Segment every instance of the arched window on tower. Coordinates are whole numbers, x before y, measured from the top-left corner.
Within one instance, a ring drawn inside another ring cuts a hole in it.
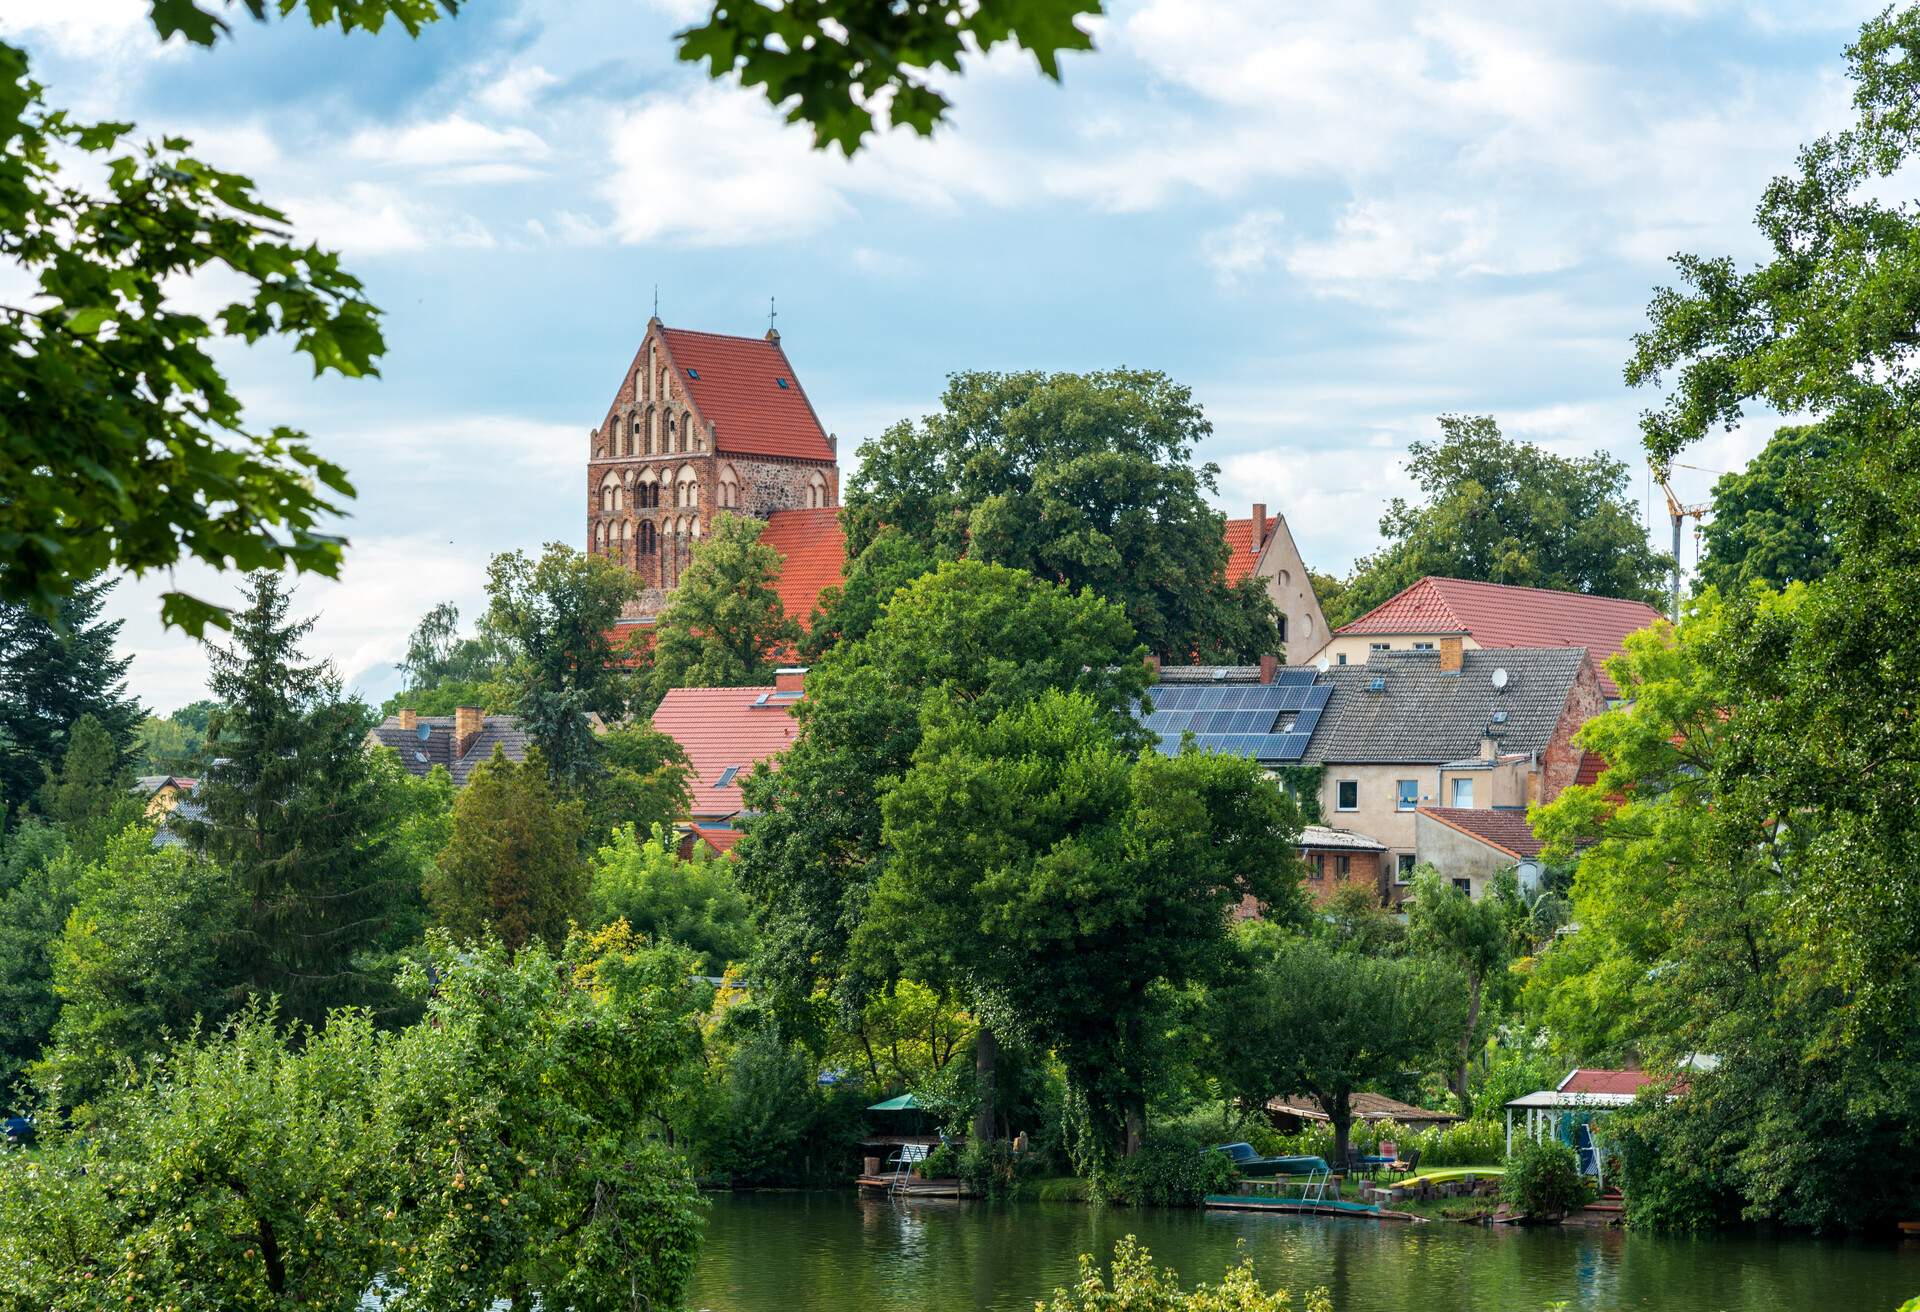
[[[684,453],[694,449],[693,438],[693,423],[691,413],[683,410],[681,414],[680,433],[680,452]]]
[[[718,496],[718,505],[723,508],[736,509],[741,505],[741,492],[739,478],[733,467],[729,464],[722,467],[719,477]]]
[[[823,475],[815,470],[809,477],[806,490],[807,504],[809,508],[825,508],[828,503],[828,485]]]
[[[683,466],[676,478],[676,493],[675,504],[677,508],[698,508],[699,501],[698,475],[691,466]]]
[[[639,522],[637,537],[637,554],[642,557],[655,555],[657,551],[657,531],[653,522],[648,519]]]
[[[600,509],[604,512],[610,512],[619,509],[620,493],[620,485],[617,475],[610,470],[603,479],[600,489]]]

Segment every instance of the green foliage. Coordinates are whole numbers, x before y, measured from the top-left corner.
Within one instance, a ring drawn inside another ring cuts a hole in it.
[[[611,636],[624,606],[637,594],[637,576],[610,559],[574,551],[562,543],[550,543],[536,562],[518,551],[496,555],[488,566],[489,613],[485,624],[514,652],[505,679],[523,728],[538,747],[555,781],[579,788],[600,769],[601,745],[591,727],[592,714],[609,723],[625,718],[635,692],[635,678],[622,663],[626,655]]]
[[[572,941],[559,959],[534,946],[513,956],[492,942],[457,953],[444,937],[431,943],[437,975],[414,969],[406,982],[428,1014],[400,1032],[379,1033],[362,1013],[338,1013],[322,1034],[277,1031],[269,1013],[253,1008],[217,1035],[177,1048],[158,1072],[103,1108],[100,1126],[77,1138],[47,1119],[37,1155],[0,1176],[0,1302],[20,1307],[167,1306],[189,1291],[192,1307],[354,1309],[378,1280],[393,1310],[486,1306],[500,1299],[602,1312],[639,1305],[677,1306],[691,1267],[701,1207],[683,1165],[646,1131],[693,1046],[683,959],[616,937]]]
[[[492,759],[475,769],[453,804],[451,836],[422,888],[436,924],[462,939],[490,932],[512,951],[535,941],[559,944],[586,905],[588,873],[579,851],[585,821],[579,801],[562,799],[555,791],[536,749],[522,764],[509,761],[497,744]]]
[[[1336,949],[1315,938],[1294,935],[1271,923],[1248,921],[1235,931],[1242,958],[1229,981],[1210,990],[1204,1015],[1223,1085],[1246,1103],[1259,1107],[1276,1094],[1311,1093],[1331,1117],[1334,1155],[1343,1160],[1348,1145],[1352,1094],[1434,1062],[1460,1027],[1466,988],[1446,966],[1417,959],[1374,958]]]
[[[690,812],[692,771],[683,748],[674,738],[653,728],[648,721],[633,721],[600,735],[600,772],[590,780],[585,795],[589,839],[609,842],[617,829],[626,825],[640,832],[670,826]]]
[[[69,850],[62,831],[39,820],[23,819],[8,832],[0,832],[0,1103],[17,1078],[41,1054],[60,1007],[53,990],[53,954],[73,905],[81,863]]]
[[[778,550],[759,544],[765,521],[723,512],[714,517],[710,533],[697,543],[656,625],[651,700],[655,705],[671,688],[749,686],[770,682],[778,654],[791,650],[801,637],[797,621],[786,615],[777,587],[783,560]]]
[[[1409,947],[1415,952],[1450,964],[1464,980],[1466,995],[1454,1041],[1454,1058],[1447,1075],[1462,1117],[1473,1115],[1474,1105],[1469,1086],[1469,1062],[1474,1052],[1483,1045],[1489,1020],[1508,1000],[1513,978],[1507,969],[1516,956],[1526,912],[1511,871],[1495,877],[1483,898],[1474,899],[1428,867],[1415,872],[1408,907]]]
[[[1391,1143],[1402,1157],[1415,1150],[1421,1151],[1421,1168],[1502,1164],[1505,1159],[1505,1131],[1503,1122],[1491,1119],[1477,1119],[1416,1129],[1387,1120],[1353,1125],[1348,1144],[1366,1154],[1379,1154],[1384,1144]],[[1315,1155],[1332,1162],[1344,1156],[1336,1152],[1333,1130],[1322,1122],[1295,1134],[1281,1134],[1257,1125],[1248,1126],[1238,1137],[1253,1143],[1264,1155]]]
[[[1268,1291],[1260,1284],[1251,1258],[1244,1258],[1216,1286],[1200,1285],[1190,1292],[1180,1290],[1177,1272],[1156,1267],[1149,1253],[1130,1235],[1116,1244],[1111,1267],[1111,1284],[1090,1255],[1081,1254],[1079,1279],[1071,1289],[1057,1289],[1049,1302],[1036,1305],[1036,1312],[1288,1312],[1294,1305],[1286,1291]],[[1332,1312],[1333,1306],[1324,1288],[1310,1293],[1303,1304],[1305,1312]]]
[[[70,729],[86,715],[104,730],[114,749],[111,771],[116,776],[129,763],[143,714],[137,701],[126,694],[125,676],[132,658],[116,654],[115,644],[121,621],[98,622],[98,614],[113,583],[81,582],[64,592],[49,620],[21,601],[6,600],[9,563],[5,559],[7,507],[8,454],[0,453],[0,808],[35,805],[48,771],[58,771]],[[5,336],[4,311],[0,311],[0,338]],[[18,362],[0,361],[0,373]],[[0,199],[0,220],[4,219],[5,201]],[[5,160],[0,158],[0,178],[4,178]]]
[[[646,839],[639,838],[632,824],[617,829],[589,860],[588,922],[596,927],[622,920],[651,940],[673,942],[698,954],[700,971],[717,976],[731,963],[746,961],[754,942],[749,905],[734,881],[731,860],[714,855],[701,844],[687,860],[677,856],[672,833],[656,823]]]
[[[1016,568],[1119,603],[1142,643],[1169,659],[1249,659],[1281,651],[1276,611],[1257,580],[1228,589],[1223,521],[1204,499],[1218,488],[1216,466],[1192,463],[1194,447],[1212,431],[1189,391],[1159,373],[1126,370],[1088,374],[964,373],[951,376],[940,414],[898,424],[864,447],[844,500],[848,554],[856,562],[889,529],[920,543],[923,554],[938,561],[959,556]]]
[[[1406,944],[1407,930],[1400,916],[1383,906],[1376,888],[1365,884],[1345,881],[1338,884],[1314,910],[1313,929],[1318,936],[1336,947],[1368,956],[1398,956]]]
[[[417,36],[426,25],[457,12],[459,0],[239,0],[254,20],[262,22],[304,9],[313,27],[335,26],[343,35],[359,31],[379,33],[389,18],[399,23],[411,36]],[[221,36],[231,35],[232,29],[218,10],[202,0],[148,0],[153,25],[163,39],[178,33],[194,44],[210,46]]]
[[[1584,1206],[1592,1197],[1590,1183],[1582,1176],[1574,1150],[1554,1139],[1541,1142],[1527,1141],[1507,1162],[1501,1185],[1501,1197],[1507,1204],[1537,1220],[1555,1220]]]
[[[1294,804],[1248,759],[1190,751],[1173,758],[1135,749],[1131,731],[1116,725],[1111,707],[1082,692],[1048,691],[985,722],[931,705],[912,766],[882,798],[889,866],[876,883],[853,941],[854,954],[880,976],[904,975],[963,988],[989,1015],[1003,1016],[1058,1054],[1089,1114],[1087,1150],[1096,1162],[1126,1142],[1126,1124],[1142,1125],[1161,990],[1214,979],[1227,965],[1227,912],[1245,896],[1254,896],[1279,920],[1304,918],[1293,849],[1300,825]]]
[[[49,821],[59,826],[78,853],[85,858],[98,858],[111,837],[142,818],[144,801],[130,792],[131,779],[122,762],[123,753],[92,713],[83,714],[70,729],[57,773],[49,767],[41,798],[41,810]]]
[[[1629,498],[1626,465],[1603,452],[1584,458],[1566,458],[1502,436],[1491,416],[1441,416],[1441,441],[1411,443],[1407,471],[1427,499],[1415,506],[1395,497],[1379,524],[1387,545],[1358,563],[1338,602],[1344,619],[1356,617],[1427,575],[1435,575],[1660,602],[1671,560],[1649,548],[1637,508]],[[1344,623],[1328,611],[1328,624]]]
[[[1094,1177],[1095,1195],[1103,1201],[1122,1205],[1198,1207],[1207,1195],[1232,1193],[1238,1176],[1230,1158],[1191,1136],[1163,1130],[1149,1136],[1137,1152],[1108,1166]]]
[[[909,766],[921,736],[922,702],[960,709],[984,720],[1049,688],[1080,688],[1095,698],[1118,727],[1133,727],[1130,704],[1146,686],[1147,670],[1120,608],[1013,570],[969,560],[948,564],[898,591],[869,635],[834,647],[809,673],[807,696],[794,711],[801,728],[777,771],[762,765],[745,781],[746,810],[757,813],[738,852],[741,885],[755,905],[763,946],[755,976],[766,988],[803,1003],[824,980],[855,1007],[874,983],[850,968],[846,943],[884,861],[880,795]]]
[[[959,73],[963,53],[983,53],[1006,43],[1031,53],[1047,78],[1060,80],[1059,52],[1092,49],[1092,38],[1075,20],[1103,13],[1101,0],[989,0],[968,4],[947,0],[907,7],[849,5],[842,0],[802,0],[798,3],[750,2],[715,10],[705,21],[678,34],[680,59],[708,64],[711,77],[764,87],[769,103],[786,109],[789,122],[811,124],[817,148],[837,144],[846,156],[855,153],[875,126],[906,126],[925,137],[944,121],[950,101],[933,86],[935,70]]]
[[[976,1020],[950,991],[937,990],[911,979],[901,979],[871,992],[857,1012],[839,1018],[829,1037],[826,1060],[861,1071],[873,1090],[908,1089],[944,1123],[959,1124],[975,1093],[969,1079],[957,1097],[945,1100],[935,1094],[936,1080],[943,1072],[971,1075],[969,1063],[952,1061],[956,1055],[969,1053],[978,1027]]]
[[[1741,470],[1721,475],[1713,489],[1713,516],[1703,524],[1698,582],[1731,597],[1756,582],[1775,589],[1824,577],[1838,560],[1830,522],[1834,514],[1836,442],[1820,426],[1785,426],[1777,430],[1765,448]]]
[[[113,840],[102,859],[79,870],[73,886],[74,905],[53,951],[52,981],[61,1007],[35,1080],[65,1105],[86,1105],[127,1081],[141,1079],[173,1040],[188,1035],[200,1020],[217,1021],[237,1000],[230,957],[242,927],[244,904],[226,870],[178,845],[154,848],[151,829],[134,825]]]
[[[183,775],[193,778],[203,771],[205,764],[203,748],[211,717],[217,706],[211,699],[200,699],[164,717],[149,715],[140,723],[134,772],[144,775]]]
[[[247,579],[247,607],[233,618],[233,646],[209,646],[210,688],[219,703],[205,747],[211,762],[194,797],[204,810],[203,820],[176,820],[172,826],[230,876],[244,901],[241,924],[228,956],[240,984],[256,993],[276,996],[285,1015],[316,1026],[335,1005],[392,1005],[389,969],[380,954],[393,948],[396,930],[416,927],[417,858],[399,843],[406,816],[393,811],[393,791],[363,744],[370,719],[362,703],[342,698],[337,677],[327,665],[308,665],[299,647],[313,623],[288,620],[291,599],[278,574],[259,573]]]
[[[803,659],[816,661],[835,644],[864,638],[878,622],[881,612],[897,591],[955,557],[922,540],[882,524],[861,554],[846,563],[843,584],[823,590],[800,647]]]

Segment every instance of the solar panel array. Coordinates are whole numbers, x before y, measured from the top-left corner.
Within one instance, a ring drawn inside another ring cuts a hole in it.
[[[1267,764],[1299,761],[1332,691],[1329,686],[1315,684],[1313,670],[1280,670],[1273,684],[1160,684],[1148,690],[1154,711],[1144,719],[1144,727],[1159,735],[1159,751],[1169,755],[1178,753],[1185,734],[1192,733],[1199,749],[1248,756]]]

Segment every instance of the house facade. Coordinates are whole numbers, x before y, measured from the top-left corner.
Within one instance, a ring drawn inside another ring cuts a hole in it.
[[[769,537],[784,538],[787,553],[827,533],[840,552],[833,512],[841,504],[836,439],[823,428],[774,330],[761,337],[740,337],[667,327],[655,316],[617,386],[601,422],[588,436],[586,527],[589,552],[619,561],[639,574],[642,588],[626,619],[644,621],[659,613],[690,559],[692,550],[722,511],[767,520]]]
[[[1465,649],[1583,647],[1591,654],[1603,693],[1611,701],[1620,695],[1605,670],[1605,660],[1621,650],[1626,636],[1664,618],[1654,607],[1638,601],[1430,576],[1413,584],[1378,607],[1336,630],[1312,657],[1336,666],[1364,664],[1377,653],[1437,649],[1444,640],[1457,639]]]
[[[1230,551],[1224,576],[1229,587],[1248,577],[1259,579],[1279,612],[1284,661],[1298,657],[1301,663],[1326,643],[1329,632],[1306,567],[1283,515],[1268,515],[1265,503],[1253,503],[1248,519],[1227,519],[1223,530]]]
[[[1513,871],[1523,893],[1538,890],[1543,879],[1542,843],[1535,837],[1524,810],[1500,809],[1480,810],[1422,806],[1415,816],[1415,839],[1418,864],[1429,865],[1463,891],[1476,898],[1484,894],[1492,880],[1505,871]]]

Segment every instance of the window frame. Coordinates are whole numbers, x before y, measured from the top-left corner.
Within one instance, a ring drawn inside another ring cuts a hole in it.
[[[1474,809],[1473,792],[1474,779],[1470,776],[1456,776],[1450,780],[1448,806],[1453,809]],[[1464,804],[1460,799],[1463,786],[1466,794]]]
[[[1409,884],[1411,875],[1417,866],[1417,853],[1398,853],[1396,857],[1395,876],[1395,884],[1400,885]]]
[[[1358,779],[1341,779],[1335,781],[1335,812],[1340,813],[1350,813],[1359,811]],[[1343,804],[1343,794],[1347,789],[1351,790],[1352,800],[1350,804]]]
[[[1419,779],[1396,779],[1396,811],[1403,813],[1417,811],[1419,804]],[[1408,794],[1409,788],[1411,793],[1410,798]]]

